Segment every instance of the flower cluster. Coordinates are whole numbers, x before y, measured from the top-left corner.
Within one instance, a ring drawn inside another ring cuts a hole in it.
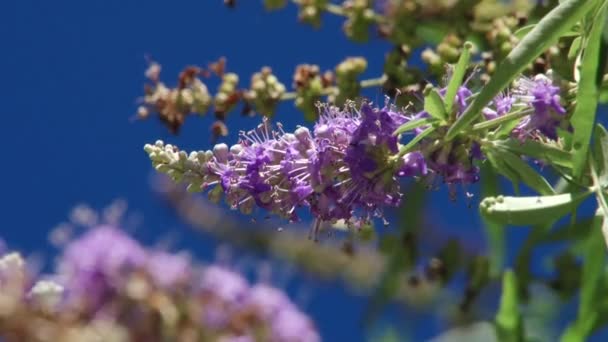
[[[558,140],[557,129],[562,128],[571,131],[571,127],[567,120],[565,108],[561,105],[560,90],[549,77],[543,74],[539,74],[532,78],[522,77],[517,80],[514,87],[510,91],[499,94],[482,110],[482,118],[481,122],[494,120],[499,121],[507,114],[517,114],[511,126],[506,122],[507,127],[513,127],[507,132],[507,138],[515,138],[521,141],[526,139],[545,140]],[[485,136],[474,134],[461,134],[452,141],[448,142],[444,141],[443,137],[449,127],[449,122],[447,126],[442,127],[420,141],[419,149],[426,161],[431,177],[440,176],[450,189],[451,195],[455,196],[455,185],[465,185],[477,182],[479,178],[479,168],[474,160],[485,160],[480,144]],[[454,119],[460,117],[468,107],[475,95],[466,82],[457,90],[454,101],[454,112],[449,114]],[[413,120],[430,117],[429,113],[424,110],[410,116],[407,120]],[[423,126],[414,130],[415,136],[420,134],[429,126]],[[445,97],[446,88],[438,90],[441,97]]]
[[[157,170],[171,176],[174,180],[188,183],[190,190],[196,191],[215,186],[210,192],[211,197],[216,199],[224,193],[227,201],[232,207],[249,214],[256,205],[290,220],[298,220],[296,208],[307,206],[318,220],[334,222],[341,219],[348,221],[354,217],[368,220],[375,216],[382,216],[382,208],[387,205],[394,206],[399,204],[401,196],[397,177],[426,174],[425,164],[418,151],[397,159],[398,137],[392,133],[407,120],[404,114],[389,108],[378,109],[365,102],[359,107],[349,102],[342,110],[331,106],[320,106],[321,115],[311,132],[307,127],[299,127],[292,133],[285,132],[279,123],[277,131],[272,131],[267,121],[254,130],[247,133],[242,133],[240,142],[232,147],[222,144],[216,145],[212,151],[186,153],[160,141],[145,148]]]
[[[369,221],[372,217],[383,217],[383,207],[399,205],[402,196],[398,177],[427,176],[432,181],[439,178],[449,186],[451,194],[455,196],[455,185],[466,185],[479,181],[479,168],[476,161],[485,159],[481,146],[484,134],[462,134],[452,141],[442,139],[452,122],[465,112],[475,94],[467,85],[468,81],[456,91],[453,109],[446,123],[442,123],[432,134],[427,135],[408,153],[399,152],[399,136],[393,133],[405,122],[432,117],[426,110],[415,113],[405,113],[387,105],[383,108],[374,108],[368,102],[358,106],[349,101],[342,109],[327,105],[319,106],[320,116],[312,131],[305,127],[299,127],[292,133],[285,132],[279,123],[274,131],[267,120],[256,129],[246,133],[242,132],[240,141],[231,147],[224,144],[215,145],[212,151],[193,152],[189,154],[161,141],[144,147],[156,169],[171,176],[175,181],[187,183],[190,191],[203,191],[210,188],[209,197],[217,202],[223,195],[231,207],[250,214],[256,206],[290,220],[298,220],[297,208],[308,207],[316,219],[316,228],[322,221],[335,222],[340,219],[353,224]],[[559,89],[547,76],[539,75],[532,79],[521,78],[510,92],[497,96],[483,111],[482,121],[498,120],[501,124],[505,115],[516,114],[510,137],[557,139],[557,128],[566,125],[565,109],[560,104]],[[431,126],[427,125],[412,130],[416,136],[422,134]],[[440,98],[446,97],[446,88],[438,90]]]
[[[221,266],[213,265],[203,268],[194,267],[186,255],[149,250],[140,245],[119,229],[109,226],[99,226],[68,244],[60,257],[56,274],[38,279],[28,272],[26,263],[18,253],[7,254],[0,258],[0,339],[8,341],[34,340],[39,341],[88,341],[93,340],[116,341],[156,341],[165,340],[188,341],[258,341],[313,342],[321,340],[309,317],[300,311],[281,290],[264,284],[250,285],[241,275]]]

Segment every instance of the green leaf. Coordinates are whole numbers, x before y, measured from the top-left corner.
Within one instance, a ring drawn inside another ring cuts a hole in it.
[[[514,48],[497,68],[496,72],[474,101],[447,132],[446,139],[451,140],[463,130],[476,120],[483,108],[516,77],[537,57],[550,46],[555,43],[564,32],[568,30],[594,6],[597,1],[583,0],[566,0],[549,12]]]
[[[499,309],[497,314],[495,320],[500,341],[516,342],[522,340],[523,332],[523,328],[521,316],[519,312],[519,304],[517,279],[515,274],[512,270],[508,270],[504,273],[502,287],[502,292]]]
[[[582,37],[580,36],[578,37],[577,37],[572,41],[568,54],[568,59],[572,60],[573,59],[577,56],[579,52],[581,47]]]
[[[582,271],[580,299],[577,319],[569,325],[561,339],[563,341],[586,341],[592,331],[596,321],[599,319],[598,310],[603,294],[602,286],[604,281],[604,272],[606,253],[606,249],[602,235],[602,230],[606,223],[606,218],[601,215],[596,215],[593,223],[591,232],[588,237],[586,242],[584,259]]]
[[[399,156],[403,156],[407,153],[411,151],[417,144],[419,142],[423,139],[430,134],[435,131],[436,127],[435,126],[431,126],[426,129],[415,137],[409,142],[404,146],[401,147],[399,152]]]
[[[473,131],[477,131],[498,126],[502,124],[508,124],[514,122],[516,125],[520,120],[521,118],[529,114],[522,110],[503,115],[498,117],[490,120],[486,120],[481,122],[474,125],[472,129]]]
[[[556,146],[531,140],[527,140],[524,142],[512,139],[505,139],[507,140],[494,141],[491,143],[497,147],[505,149],[519,155],[524,155],[536,159],[552,163],[553,164],[568,168],[572,168],[572,156],[570,152],[563,150]]]
[[[593,143],[593,158],[595,162],[595,166],[597,170],[598,178],[599,183],[602,187],[608,185],[608,133],[604,127],[600,124],[597,124],[595,128],[594,138]]]
[[[587,191],[585,192],[564,194],[548,196],[531,196],[521,197],[501,196],[485,198],[480,204],[480,208],[481,214],[486,216],[488,219],[511,225],[525,226],[545,223],[549,220],[557,219],[569,213],[591,193]]]
[[[504,265],[505,255],[505,225],[489,220],[482,216],[483,224],[485,231],[486,239],[489,247],[490,255],[490,272],[492,276],[497,276],[501,271]],[[493,169],[486,162],[481,169],[481,194],[482,198],[490,197],[499,195],[500,190],[497,176]]]
[[[537,24],[532,24],[521,27],[512,34],[518,39],[521,39],[529,33],[536,25]]]
[[[496,156],[485,149],[483,149],[484,153],[490,162],[493,168],[499,173],[504,176],[511,181],[515,190],[516,194],[519,194],[519,185],[520,179],[518,174],[514,173],[512,169],[502,160],[495,157]]]
[[[580,178],[586,165],[588,149],[596,114],[598,102],[598,85],[596,81],[596,77],[599,63],[599,56],[602,31],[607,17],[606,5],[604,4],[600,12],[596,15],[583,53],[581,67],[581,77],[579,82],[575,109],[571,119],[574,130],[573,137],[573,174],[575,178]]]
[[[591,230],[593,223],[594,218],[585,218],[579,219],[573,223],[569,223],[564,226],[551,231],[540,239],[539,241],[543,243],[550,243],[570,241],[577,241],[587,237]]]
[[[424,100],[424,110],[430,114],[434,118],[440,120],[445,120],[447,117],[447,113],[446,113],[443,101],[439,93],[435,88],[431,88],[426,92]]]
[[[448,114],[452,113],[453,104],[458,90],[462,84],[465,73],[470,61],[471,51],[472,47],[472,43],[468,42],[465,42],[461,54],[457,63],[454,68],[453,73],[446,90],[445,99],[445,110]]]
[[[423,126],[434,123],[436,120],[432,118],[422,118],[413,120],[410,121],[405,123],[398,128],[397,128],[393,134],[394,135],[398,135],[417,128]]]
[[[546,179],[525,162],[518,156],[507,150],[496,149],[489,152],[495,154],[497,158],[503,160],[507,166],[511,168],[514,173],[518,175],[521,180],[527,185],[542,195],[554,195],[555,191]]]

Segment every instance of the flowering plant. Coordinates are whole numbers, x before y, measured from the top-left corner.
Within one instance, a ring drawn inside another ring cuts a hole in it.
[[[194,192],[206,191],[214,203],[224,198],[229,207],[249,215],[258,209],[294,223],[312,216],[311,235],[317,240],[321,228],[344,223],[348,230],[358,231],[380,219],[386,220],[389,208],[413,206],[403,185],[405,179],[425,184],[429,190],[446,185],[452,198],[478,202],[493,248],[499,250],[505,226],[522,225],[535,227],[518,260],[528,261],[532,248],[542,241],[559,240],[584,221],[575,215],[589,196],[596,197],[597,213],[585,222],[591,228],[575,234],[585,247],[578,253],[585,260],[577,286],[580,291],[578,318],[563,332],[563,340],[583,340],[606,323],[607,308],[601,290],[605,288],[605,240],[608,235],[606,187],[608,134],[596,116],[599,104],[607,98],[606,28],[608,1],[570,0],[546,3],[475,1],[315,1],[295,0],[302,21],[319,27],[324,11],[346,18],[343,31],[352,41],[367,42],[372,28],[396,47],[387,53],[382,76],[369,80],[357,80],[369,65],[363,57],[349,57],[332,71],[322,73],[317,65],[300,65],[296,69],[291,93],[267,66],[253,76],[250,89],[238,89],[238,75],[226,72],[225,60],[211,64],[208,69],[188,67],[180,76],[179,86],[171,90],[159,81],[160,65],[153,63],[146,76],[154,83],[147,91],[139,117],[146,117],[156,110],[162,120],[177,118],[172,129],[176,131],[189,113],[205,114],[212,106],[218,120],[211,129],[216,138],[230,134],[224,122],[226,115],[242,100],[245,114],[262,114],[262,123],[250,131],[240,133],[236,144],[217,143],[212,149],[188,153],[160,140],[144,147],[155,169]],[[498,337],[511,341],[524,339],[523,319],[517,305],[527,302],[526,288],[532,280],[529,267],[518,264],[514,272],[505,268],[502,253],[491,251],[491,272],[475,266],[480,277],[473,287],[479,289],[491,279],[502,279],[503,291],[495,322]],[[289,132],[280,124],[281,115],[274,112],[279,101],[292,100],[314,126],[302,125]],[[359,97],[363,88],[382,86],[388,98],[381,105]],[[218,94],[212,97],[200,78],[216,73],[221,79]],[[495,184],[495,173],[512,182],[515,194],[501,195]],[[408,63],[415,47],[425,47],[420,56],[428,68],[415,68]],[[550,230],[561,218],[571,215],[572,223],[559,231]],[[288,1],[263,1],[268,9],[282,8]],[[482,182],[482,194],[476,194],[470,185]],[[227,5],[238,8],[237,1],[226,1]],[[521,197],[520,183],[524,191],[534,193]]]

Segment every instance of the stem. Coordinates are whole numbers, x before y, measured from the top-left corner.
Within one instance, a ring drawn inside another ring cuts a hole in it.
[[[381,77],[363,80],[359,84],[361,88],[368,88],[380,86],[385,83],[387,78],[386,75],[382,75]],[[293,91],[291,92],[287,92],[282,95],[280,99],[282,101],[290,100],[294,100],[298,95],[297,91]],[[336,92],[340,89],[335,86],[325,88],[320,95],[325,96]]]
[[[344,17],[348,17],[348,13],[346,13],[343,6],[331,3],[327,3],[322,9],[331,14]],[[386,18],[382,15],[374,11],[372,17],[375,22],[380,23],[385,22]],[[291,2],[297,5],[303,5],[304,0],[291,0]],[[368,10],[372,10],[370,7]]]
[[[429,127],[419,134],[408,143],[400,148],[396,158],[397,159],[402,157],[415,147],[417,143],[433,132],[435,131],[435,127],[431,126],[432,127]]]
[[[522,117],[528,115],[528,114],[524,109],[520,109],[520,110],[501,116],[491,120],[489,120],[473,125],[472,131],[478,131],[497,126],[505,122],[521,118]]]

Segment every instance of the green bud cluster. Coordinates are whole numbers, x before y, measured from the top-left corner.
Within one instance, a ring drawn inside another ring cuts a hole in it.
[[[296,107],[303,111],[306,120],[313,121],[318,117],[317,109],[315,105],[317,101],[319,101],[333,82],[334,78],[334,74],[328,71],[322,75],[318,65],[313,65],[303,64],[297,66],[293,79],[293,86],[296,91],[296,96],[295,103]]]
[[[279,9],[283,8],[287,4],[287,0],[264,0],[264,5],[266,9],[271,10]]]
[[[368,0],[350,0],[343,3],[344,14],[346,15],[347,19],[344,25],[344,31],[349,38],[358,42],[366,42],[369,38],[370,27],[374,22],[375,13],[371,8],[372,2]]]
[[[496,18],[493,20],[491,28],[487,31],[486,36],[487,41],[495,55],[495,59],[499,61],[506,57],[513,48],[519,41],[517,37],[514,33],[521,25],[524,21],[525,18],[518,18],[512,15]]]
[[[227,73],[222,76],[222,81],[215,96],[214,101],[214,105],[215,113],[217,117],[223,119],[232,108],[237,104],[240,97],[239,92],[237,88],[239,80],[238,74],[233,73]]]
[[[355,98],[360,94],[361,86],[358,80],[359,75],[363,73],[367,68],[367,62],[365,58],[361,57],[352,57],[346,59],[337,66],[335,70],[337,93],[335,96],[330,96],[329,100],[337,105],[343,105],[347,99],[351,99]]]
[[[321,15],[326,6],[328,2],[327,0],[300,0],[296,3],[300,5],[299,13],[298,16],[300,21],[307,23],[315,27],[319,27],[321,23]]]
[[[250,89],[245,94],[245,100],[252,104],[257,112],[265,116],[271,116],[275,113],[276,106],[281,99],[286,90],[285,86],[278,80],[276,76],[272,74],[272,69],[269,67],[265,67],[260,71],[252,75]]]
[[[464,42],[455,34],[450,34],[445,36],[443,40],[437,45],[436,49],[426,48],[421,55],[423,61],[428,64],[432,73],[442,75],[445,71],[445,64],[452,64],[456,63],[460,55],[460,50]]]
[[[160,120],[169,128],[171,132],[176,133],[184,122],[186,116],[195,113],[202,115],[206,114],[212,102],[211,97],[206,86],[198,76],[200,70],[195,67],[187,67],[180,75],[179,85],[174,88],[170,88],[160,81],[160,74],[161,66],[157,63],[152,62],[144,75],[152,82],[146,85],[145,90],[145,95],[143,99],[143,104],[138,108],[137,115],[139,119],[147,119],[152,111],[158,113]]]

